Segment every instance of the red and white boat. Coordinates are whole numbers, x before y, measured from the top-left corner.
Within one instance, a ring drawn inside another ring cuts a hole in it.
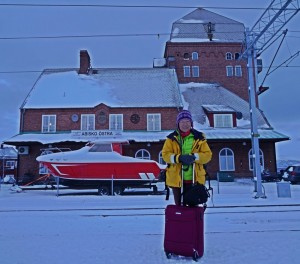
[[[121,194],[125,188],[134,187],[151,186],[152,183],[157,183],[161,172],[167,167],[152,160],[140,159],[121,155],[121,143],[94,142],[88,144],[84,147],[78,150],[54,153],[38,156],[36,160],[50,170],[51,174],[59,178],[59,184],[77,188],[97,188],[100,194],[109,194],[113,187],[114,193]]]

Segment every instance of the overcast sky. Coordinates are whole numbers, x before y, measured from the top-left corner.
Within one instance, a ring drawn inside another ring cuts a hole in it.
[[[131,67],[152,67],[153,58],[163,57],[165,42],[169,39],[172,23],[199,7],[203,7],[208,10],[241,22],[250,29],[260,17],[264,10],[272,1],[268,0],[254,0],[250,1],[232,0],[223,1],[215,0],[206,1],[198,0],[133,0],[123,1],[75,0],[69,1],[31,0],[13,1],[14,4],[38,4],[111,5],[120,7],[88,6],[47,6],[9,5],[12,1],[0,0],[0,55],[0,110],[2,114],[0,118],[0,142],[18,133],[19,125],[19,108],[43,69],[50,68],[56,68],[79,67],[79,51],[86,48],[90,53],[92,67],[116,68]],[[271,88],[259,97],[260,107],[275,130],[291,137],[291,141],[287,142],[277,143],[277,158],[282,159],[300,159],[300,129],[299,118],[300,106],[299,102],[300,64],[300,58],[296,57],[287,67],[280,67],[266,77],[263,85]],[[299,51],[300,32],[297,26],[300,22],[299,13],[283,28],[289,30],[274,60],[272,69],[281,64]],[[261,84],[280,44],[281,36],[275,43],[262,54],[264,70],[259,76],[258,86]],[[160,7],[151,8],[148,6],[169,6],[164,8]]]

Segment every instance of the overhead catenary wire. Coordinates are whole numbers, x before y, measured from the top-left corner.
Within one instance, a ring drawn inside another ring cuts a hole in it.
[[[133,33],[111,34],[103,34],[81,35],[70,35],[38,36],[27,36],[5,37],[0,37],[0,40],[21,40],[40,39],[53,39],[74,38],[100,38],[107,37],[105,38],[114,37],[154,37],[159,39],[162,36],[168,36],[172,35],[172,31],[171,33]],[[225,34],[229,33],[231,34],[233,33],[242,34],[245,32],[243,31],[233,31],[229,32],[225,31],[219,31],[218,34]],[[186,32],[183,34],[189,36],[189,34],[193,35],[196,33],[192,32],[190,33]],[[282,33],[278,33],[276,36],[276,39],[280,37]],[[300,31],[291,31],[289,32],[300,33]],[[289,37],[293,37],[300,38],[300,35],[299,37],[295,36],[287,36]],[[244,39],[239,40],[242,42],[243,40]]]
[[[293,66],[288,65],[284,65],[284,64],[293,59],[295,59],[295,57],[300,55],[300,51],[299,51],[279,65],[275,65],[271,67],[267,65],[262,67],[264,69],[268,69],[270,68],[274,70],[269,72],[269,74],[273,72],[275,70],[279,68],[300,68],[300,65],[291,65]],[[0,71],[0,74],[24,74],[29,73],[27,74],[34,73],[41,73],[45,71],[43,70],[18,70],[14,71]],[[213,67],[209,66],[211,67],[200,67],[199,66],[200,70],[209,69],[224,69],[224,66],[217,67]],[[76,70],[77,68],[76,69],[71,67],[65,67],[60,69],[65,69]],[[105,68],[110,69],[119,69],[123,67],[113,67],[109,68],[105,67]],[[238,65],[226,65],[228,66],[232,66],[232,67],[236,66],[240,66]],[[95,67],[95,69],[101,69],[101,67]],[[176,66],[175,68],[171,68],[176,70],[178,69]],[[55,68],[56,73],[57,72],[57,68]],[[146,68],[144,67],[138,67],[141,68]],[[189,78],[193,78],[192,76]],[[190,77],[185,77],[188,78]]]
[[[283,33],[283,38],[282,38],[280,43],[275,53],[275,55],[274,55],[270,65],[267,71],[267,73],[266,73],[261,85],[262,87],[267,77],[270,73],[270,70],[276,57],[283,42],[285,38],[288,31],[287,28]],[[267,49],[271,44],[267,47],[265,48]]]
[[[0,3],[0,8],[3,7],[52,7],[94,7],[105,8],[109,7],[114,8],[184,8],[182,9],[191,8],[199,8],[199,6],[186,6],[164,5],[114,5],[92,4],[48,4],[14,3],[7,3],[9,4]],[[76,38],[94,38],[127,37],[157,37],[158,39],[162,36],[169,36],[173,33],[130,33],[128,34],[106,34],[84,35],[73,35],[41,36],[27,36],[5,37],[0,37],[0,40],[16,40],[47,39],[53,39]],[[241,7],[243,8],[235,7],[223,7],[203,6],[200,8],[209,9],[216,9],[255,10],[265,10],[265,8],[251,7]],[[18,71],[0,71],[1,74],[6,73],[39,73],[43,71],[32,70],[26,71],[20,70]],[[283,67],[300,67],[298,66],[285,66],[279,65],[274,68]],[[296,33],[300,33],[300,31],[296,30],[290,30],[290,32]],[[223,33],[225,34],[230,32],[217,32],[219,33]],[[287,36],[290,37],[300,38],[296,36]],[[292,10],[297,10],[294,8],[289,8]],[[234,33],[244,33],[238,31]],[[200,68],[205,69],[205,66]],[[279,38],[281,34],[276,37]],[[184,33],[188,35],[190,33]],[[231,64],[227,66],[232,66]]]
[[[68,7],[72,8],[76,7],[99,8],[159,8],[178,9],[182,9],[199,8],[199,6],[188,6],[166,5],[122,5],[116,4],[118,5],[108,4],[43,4],[23,3],[0,3],[0,8],[1,6],[6,7]],[[228,7],[222,6],[218,7],[214,6],[201,6],[201,8],[208,9],[216,9],[243,10],[265,10],[265,8],[263,7],[241,7],[243,8],[237,7]],[[295,10],[295,8],[289,8],[285,10]],[[272,10],[280,10],[280,8],[275,8]]]

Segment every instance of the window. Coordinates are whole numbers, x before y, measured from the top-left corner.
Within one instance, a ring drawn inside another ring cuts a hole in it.
[[[252,149],[251,148],[248,154],[249,166],[249,170],[252,171],[253,171],[254,167],[254,162]],[[264,156],[262,151],[261,150],[260,148],[259,153],[260,157],[259,157],[262,170],[264,167]]]
[[[199,77],[199,66],[192,66],[192,76],[195,77]]]
[[[199,56],[198,58],[198,53],[196,52],[192,52],[192,60],[198,60]]]
[[[226,60],[232,60],[233,58],[233,57],[232,53],[228,52],[226,54]]]
[[[226,76],[229,77],[233,76],[233,66],[226,66]]]
[[[104,143],[99,144],[95,143],[89,150],[89,152],[112,152],[112,148],[111,144],[102,144]]]
[[[5,167],[10,169],[14,169],[15,167],[15,161],[11,160],[5,162]]]
[[[150,160],[151,156],[149,152],[145,149],[140,149],[142,150],[138,150],[135,155],[135,158],[144,159]]]
[[[161,114],[147,114],[147,131],[161,131]]]
[[[235,60],[238,60],[240,56],[240,53],[235,53]]]
[[[47,133],[56,132],[56,115],[42,115],[42,131],[43,133]]]
[[[240,66],[235,66],[235,76],[241,77],[242,75],[242,67]]]
[[[100,124],[102,125],[106,124],[107,120],[107,116],[105,112],[103,111],[102,110],[99,114],[99,115],[98,119]]]
[[[233,121],[232,114],[214,114],[214,127],[219,128],[232,128],[233,126]]]
[[[234,154],[232,150],[228,148],[223,148],[219,153],[219,165],[220,171],[233,171],[235,170],[234,155]]]
[[[166,165],[165,164],[167,163],[163,160],[162,155],[162,151],[160,151],[159,154],[158,159],[160,164]]]
[[[123,129],[123,114],[110,114],[109,117],[109,129],[112,130],[117,130],[122,131]]]
[[[190,77],[191,76],[190,67],[191,66],[183,66],[184,73],[184,77]]]
[[[189,60],[189,53],[184,53],[184,60]]]
[[[81,130],[95,130],[95,115],[93,114],[82,114],[81,117]]]
[[[39,174],[51,174],[51,172],[47,169],[49,168],[45,167],[42,163],[39,163]],[[45,155],[53,153],[53,151],[49,150],[45,150],[43,151],[42,151],[41,155]]]

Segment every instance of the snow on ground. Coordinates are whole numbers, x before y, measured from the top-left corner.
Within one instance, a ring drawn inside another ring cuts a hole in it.
[[[0,192],[0,264],[71,263],[75,264],[80,263],[138,263],[148,264],[169,263],[193,263],[193,259],[175,256],[167,260],[163,250],[164,224],[164,208],[174,200],[171,195],[169,201],[165,201],[165,195],[153,195],[146,191],[142,192],[138,190],[128,191],[122,196],[98,196],[95,191],[60,190],[58,197],[55,190],[24,190],[19,193],[10,190],[11,184],[2,184]],[[300,233],[300,185],[291,185],[291,198],[283,197],[278,197],[277,183],[263,183],[267,198],[254,199],[254,186],[252,182],[232,182],[222,183],[218,186],[217,182],[213,181],[214,192],[213,201],[209,201],[205,216],[205,252],[199,263],[215,264],[250,263],[264,264],[271,263],[299,263],[300,259],[299,243]]]

